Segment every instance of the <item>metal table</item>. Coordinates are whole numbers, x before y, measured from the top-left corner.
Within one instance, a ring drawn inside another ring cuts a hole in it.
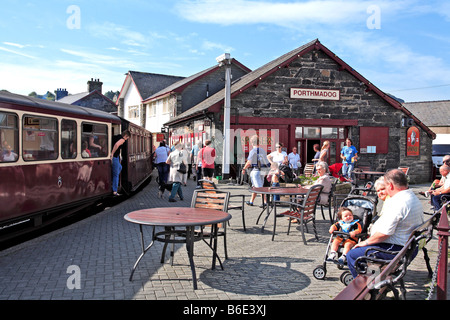
[[[125,220],[139,225],[142,252],[133,266],[129,280],[131,281],[138,264],[145,254],[153,245],[157,240],[165,243],[161,259],[161,263],[163,263],[166,248],[169,243],[186,243],[186,247],[189,259],[192,275],[194,289],[197,289],[197,280],[193,258],[194,252],[194,241],[204,240],[201,234],[195,232],[195,227],[208,225],[212,225],[213,246],[204,241],[210,247],[213,252],[212,270],[215,268],[216,257],[223,268],[222,264],[217,254],[217,224],[231,220],[231,215],[222,211],[212,209],[179,207],[166,207],[162,208],[157,208],[145,209],[131,212],[123,216]],[[146,248],[144,242],[143,229],[143,225],[153,226],[152,238],[150,243]],[[164,227],[164,231],[159,232],[155,232],[156,227]],[[174,229],[179,226],[183,229]]]

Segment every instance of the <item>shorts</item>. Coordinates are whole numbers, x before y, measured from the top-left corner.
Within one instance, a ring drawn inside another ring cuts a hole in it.
[[[213,177],[214,175],[214,168],[205,168],[201,169],[203,170],[203,177]]]
[[[251,182],[253,187],[263,187],[264,183],[264,174],[262,171],[253,169],[250,174],[250,176]]]

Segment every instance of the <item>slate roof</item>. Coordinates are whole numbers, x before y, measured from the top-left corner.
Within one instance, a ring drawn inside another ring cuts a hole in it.
[[[405,108],[415,115],[424,123],[429,127],[450,127],[450,100],[443,100],[441,101],[432,101],[416,102],[404,103]]]
[[[379,89],[323,45],[316,39],[299,47],[289,52],[236,80],[231,86],[231,98],[235,97],[248,88],[255,85],[279,69],[287,66],[292,62],[308,52],[315,50],[320,50],[326,54],[338,64],[340,65],[340,69],[347,71],[367,86],[367,88],[377,94],[394,108],[402,111],[409,117],[413,118],[416,123],[434,139],[436,134],[431,130],[414,115],[408,110],[398,101]],[[165,124],[169,126],[193,117],[198,116],[212,107],[223,106],[224,94],[225,88],[190,109],[175,117]]]
[[[191,76],[185,78],[172,84],[156,93],[146,99],[146,101],[155,99],[171,92],[181,92],[186,87],[195,81],[211,73],[220,68],[218,64],[197,73]],[[247,72],[251,72],[251,70],[236,60],[231,58],[231,63],[236,65]]]
[[[136,86],[138,91],[141,96],[142,100],[145,100],[156,93],[165,88],[180,80],[184,79],[185,77],[165,75],[161,74],[148,73],[142,72],[133,71],[129,71],[129,75],[131,76],[132,80]]]
[[[76,94],[72,94],[62,98],[58,100],[57,101],[61,103],[71,104],[71,105],[89,96],[94,95],[98,95],[105,100],[110,101],[111,105],[115,105],[115,103],[107,97],[105,96],[97,90],[93,90],[92,92],[84,92]]]

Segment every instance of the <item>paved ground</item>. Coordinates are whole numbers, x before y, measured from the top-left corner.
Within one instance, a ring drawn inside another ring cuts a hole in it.
[[[159,260],[162,246],[159,242],[146,254],[135,272],[133,282],[129,281],[130,270],[140,252],[138,226],[125,221],[123,217],[127,212],[150,207],[175,206],[188,206],[196,183],[190,179],[187,187],[183,187],[185,200],[172,203],[157,197],[156,182],[152,182],[138,194],[114,207],[72,225],[0,252],[0,300],[226,300],[332,300],[345,286],[338,280],[342,272],[333,265],[328,264],[327,280],[316,280],[312,275],[313,268],[322,263],[327,244],[329,223],[318,216],[318,230],[320,237],[317,242],[312,233],[307,234],[308,244],[303,244],[299,230],[294,229],[287,235],[287,219],[278,218],[276,241],[270,240],[273,223],[270,218],[263,234],[260,226],[255,223],[261,209],[257,206],[246,208],[247,232],[243,231],[240,214],[233,210],[233,218],[228,229],[228,245],[229,259],[224,262],[225,269],[210,270],[210,250],[203,243],[197,243],[195,249],[195,260],[198,279],[198,290],[193,290],[188,259],[184,246],[177,247],[173,267],[169,263],[161,264]],[[406,277],[408,293],[408,299],[422,300],[426,299],[429,282],[423,257],[421,252],[413,262]],[[428,245],[433,269],[437,258],[437,240],[433,239]],[[220,188],[236,193],[250,194],[245,186],[231,186],[221,184]],[[427,187],[423,185],[411,187],[417,192]],[[219,254],[223,257],[223,247],[219,239]],[[149,237],[151,227],[145,229]],[[425,210],[430,207],[423,201]],[[258,196],[256,204],[261,203]]]

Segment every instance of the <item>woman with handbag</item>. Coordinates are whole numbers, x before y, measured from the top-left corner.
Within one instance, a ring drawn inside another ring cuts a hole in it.
[[[174,150],[169,155],[166,163],[170,165],[170,170],[169,181],[173,182],[172,190],[168,200],[170,202],[176,202],[175,197],[178,192],[179,199],[183,201],[183,195],[182,191],[181,184],[183,180],[183,176],[187,171],[187,151],[183,149],[181,143],[177,142],[174,146]]]

